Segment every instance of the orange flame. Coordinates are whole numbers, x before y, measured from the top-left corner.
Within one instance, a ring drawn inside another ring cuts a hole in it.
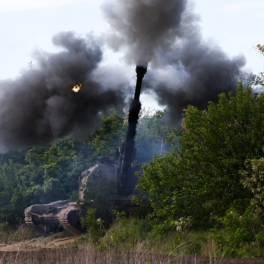
[[[72,88],[72,91],[77,92],[75,93],[79,92],[82,86],[82,84],[80,83],[76,85]]]

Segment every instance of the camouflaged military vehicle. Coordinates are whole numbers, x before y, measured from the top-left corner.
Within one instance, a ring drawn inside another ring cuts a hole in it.
[[[134,173],[140,170],[140,166],[135,164],[135,140],[136,130],[141,104],[139,100],[143,78],[147,71],[145,67],[141,66],[137,66],[136,70],[137,74],[137,81],[134,98],[131,104],[128,117],[128,128],[126,138],[122,143],[120,148],[117,151],[116,158],[101,157],[96,165],[83,172],[80,180],[79,189],[79,203],[67,201],[68,200],[54,202],[49,204],[35,205],[28,207],[25,211],[25,222],[43,235],[53,232],[59,231],[64,229],[75,235],[79,234],[81,230],[80,219],[80,213],[82,209],[83,201],[87,200],[86,196],[89,196],[89,190],[88,185],[96,187],[101,180],[106,179],[109,183],[108,198],[108,208],[104,209],[110,211],[115,208],[116,210],[128,211],[137,205],[130,200],[135,192],[135,186],[137,182],[137,178]]]
[[[84,171],[80,180],[79,187],[79,203],[66,200],[57,201],[49,204],[35,204],[25,209],[25,223],[45,237],[47,235],[51,232],[58,232],[64,230],[66,230],[73,235],[79,235],[81,231],[80,218],[80,214],[81,210],[85,210],[85,208],[82,204],[87,198],[89,190],[86,183],[90,183],[92,187],[97,185],[101,180],[106,179],[109,185],[108,208],[104,209],[110,211],[113,209],[127,211],[136,206],[131,200],[137,180],[134,172],[126,187],[120,184],[121,180],[119,165],[119,161],[112,161],[106,157],[101,157],[96,165]],[[138,165],[134,167],[133,171],[141,169]]]

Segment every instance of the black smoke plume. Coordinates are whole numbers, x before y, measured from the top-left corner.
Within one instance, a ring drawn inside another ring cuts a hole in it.
[[[112,29],[112,33],[107,35],[105,41],[115,50],[124,51],[126,62],[145,66],[149,69],[145,79],[144,87],[156,92],[160,104],[168,107],[168,115],[173,122],[180,120],[181,110],[189,104],[202,108],[206,107],[209,100],[216,100],[219,93],[223,92],[234,91],[237,85],[237,79],[241,75],[245,60],[242,55],[231,59],[214,43],[205,41],[202,37],[198,23],[200,18],[194,13],[190,0],[112,0],[103,5],[104,14]],[[9,150],[39,145],[45,145],[56,139],[69,134],[77,135],[94,131],[100,124],[100,114],[110,107],[123,105],[125,96],[124,87],[128,86],[127,80],[120,78],[122,72],[102,68],[98,69],[103,54],[100,45],[95,39],[89,36],[85,39],[77,36],[71,32],[57,34],[53,39],[53,43],[64,50],[55,54],[40,52],[35,53],[37,67],[34,66],[15,80],[0,81],[0,154]],[[70,89],[78,83],[83,85],[79,93],[75,93]]]
[[[242,68],[245,64],[245,59],[242,55],[231,59],[214,43],[203,40],[198,23],[200,18],[194,13],[191,1],[185,0],[116,0],[103,4],[103,10],[106,18],[114,31],[107,36],[108,45],[115,50],[125,49],[125,58],[126,62],[145,65],[149,64],[149,72],[146,77],[147,84],[148,88],[153,90],[157,93],[159,103],[168,108],[168,115],[171,121],[176,122],[180,120],[182,109],[190,104],[198,107],[202,109],[206,108],[210,100],[216,101],[219,93],[233,91],[236,89],[238,79],[242,72]]]
[[[196,38],[188,39],[183,45],[174,51],[176,56],[179,54],[179,56],[172,60],[169,66],[166,66],[164,70],[152,70],[148,79],[148,86],[156,92],[158,101],[162,105],[167,106],[168,110],[167,116],[171,122],[178,122],[181,118],[182,109],[190,105],[196,106],[200,109],[206,109],[209,101],[217,102],[219,93],[227,93],[230,91],[235,91],[237,87],[237,83],[242,72],[241,68],[245,65],[245,60],[243,56],[238,56],[230,59],[221,49],[212,43],[208,44],[204,43],[200,37],[196,35]]]
[[[181,23],[183,11],[186,10],[187,0],[130,0],[126,1],[120,0],[114,0],[116,1],[106,2],[102,7],[106,19],[114,31],[107,36],[108,43],[113,49],[118,50],[124,46],[130,47],[126,50],[125,57],[127,62],[143,65],[155,60],[158,53],[165,50],[174,44],[175,40],[175,36],[179,34],[178,29]]]
[[[93,75],[102,57],[102,53],[101,49],[92,36],[89,36],[85,39],[77,36],[72,32],[67,33],[60,33],[53,38],[53,43],[58,46],[63,48],[63,51],[53,54],[38,52],[34,55],[39,65],[38,66],[28,70],[15,80],[0,81],[0,152],[3,153],[9,150],[38,145],[45,145],[51,142],[55,139],[66,135],[70,133],[77,134],[81,131],[91,132],[100,126],[100,114],[112,106],[122,105],[124,102],[124,84],[117,87],[106,87],[106,83],[103,79],[98,79],[99,73],[96,80]],[[74,93],[72,89],[77,83],[82,83],[82,88],[78,93]],[[102,78],[107,79],[107,72]]]

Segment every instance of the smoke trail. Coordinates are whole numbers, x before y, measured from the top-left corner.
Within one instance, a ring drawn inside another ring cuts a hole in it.
[[[123,87],[125,82],[119,83],[117,87],[106,87],[105,81],[99,80],[100,74],[97,74],[95,81],[93,74],[102,58],[102,53],[100,48],[92,36],[88,36],[86,39],[78,37],[72,32],[56,34],[53,39],[54,44],[63,48],[64,50],[56,54],[50,54],[42,52],[38,52],[34,55],[38,63],[38,67],[28,70],[20,77],[15,80],[0,81],[0,152],[2,153],[12,149],[16,149],[31,146],[47,144],[59,137],[69,134],[70,132],[75,133],[85,128],[92,132],[100,125],[100,113],[113,105],[122,105],[124,101]],[[78,83],[82,83],[82,87],[79,93],[74,93],[71,88]],[[107,70],[102,78],[107,79]]]
[[[130,63],[145,64],[150,63],[150,69],[146,77],[148,88],[153,90],[157,93],[159,103],[168,107],[168,114],[172,122],[178,121],[181,115],[181,110],[189,104],[205,109],[210,100],[216,101],[219,93],[223,92],[234,91],[237,86],[237,79],[241,74],[242,68],[245,64],[245,59],[242,55],[231,59],[219,47],[213,43],[204,41],[198,24],[199,18],[193,11],[192,2],[185,0],[117,0],[103,4],[103,9],[106,19],[112,27],[113,31],[108,37],[108,43],[113,49],[118,50],[125,47],[125,60]]]

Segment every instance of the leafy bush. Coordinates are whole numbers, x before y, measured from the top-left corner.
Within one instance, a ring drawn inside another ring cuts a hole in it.
[[[104,238],[101,239],[101,248],[110,248],[118,250],[131,250],[137,246],[140,242],[145,240],[152,229],[152,225],[151,221],[147,219],[143,220],[144,219],[127,218],[123,212],[115,212],[114,214],[116,219],[114,223],[111,227],[107,232]]]
[[[242,170],[241,171],[242,178],[241,181],[245,188],[250,190],[252,194],[252,197],[250,201],[250,211],[253,218],[260,217],[258,218],[263,218],[264,214],[264,203],[263,205],[264,197],[264,158],[259,158],[261,159],[245,160],[245,165],[246,169]]]
[[[227,212],[225,216],[218,219],[224,229],[213,229],[214,233],[214,238],[217,244],[220,251],[224,252],[226,257],[262,257],[264,253],[263,243],[263,239],[264,229],[261,223],[261,219],[252,217],[252,212],[248,209],[242,214],[234,208],[230,208]]]
[[[86,214],[82,219],[81,217],[81,224],[85,229],[86,227],[86,232],[88,233],[90,241],[94,244],[97,244],[100,237],[102,237],[105,233],[105,231],[103,227],[104,222],[98,215],[96,211],[96,209],[89,209]]]
[[[230,93],[228,98],[225,94],[219,95],[219,103],[215,105],[211,101],[207,110],[201,111],[191,106],[184,110],[182,128],[181,132],[175,131],[169,138],[172,150],[163,157],[156,155],[150,163],[143,166],[143,172],[139,178],[139,187],[149,197],[153,210],[152,217],[168,226],[182,215],[186,217],[193,216],[193,226],[202,225],[213,225],[218,218],[224,216],[227,210],[231,207],[243,212],[249,205],[254,193],[244,186],[241,180],[241,171],[249,171],[244,161],[262,158],[263,154],[264,139],[264,94],[252,94],[251,88],[244,89],[240,83],[235,96]]]

